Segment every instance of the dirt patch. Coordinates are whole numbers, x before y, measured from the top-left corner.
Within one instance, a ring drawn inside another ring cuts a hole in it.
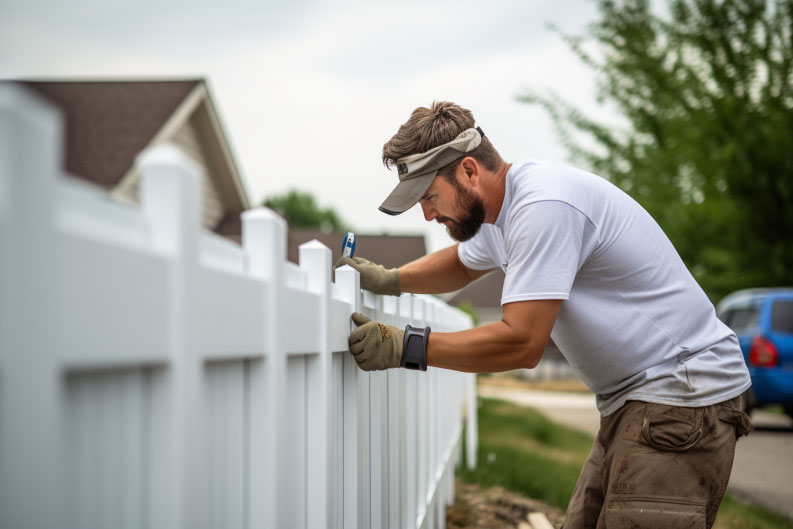
[[[457,479],[455,503],[446,508],[446,525],[448,529],[517,529],[521,522],[526,522],[528,513],[535,512],[542,512],[556,528],[560,527],[563,520],[563,513],[558,509],[540,502],[506,490],[501,487],[492,487],[484,489],[474,484],[467,484]]]

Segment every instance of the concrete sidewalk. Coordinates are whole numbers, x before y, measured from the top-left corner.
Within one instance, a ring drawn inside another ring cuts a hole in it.
[[[736,453],[728,490],[740,498],[763,506],[788,518],[793,520],[793,420],[788,416],[756,410],[752,412],[752,420],[755,426],[755,431],[739,439],[736,448]]]
[[[528,390],[524,389],[486,385],[479,385],[478,392],[479,396],[506,400],[521,405],[535,408],[553,421],[589,434],[594,437],[599,429],[600,417],[596,407],[594,394],[557,392],[553,391]]]

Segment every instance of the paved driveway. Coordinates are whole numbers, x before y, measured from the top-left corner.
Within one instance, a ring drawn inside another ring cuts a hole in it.
[[[737,444],[735,460],[728,490],[737,496],[764,506],[793,520],[793,420],[786,416],[755,411],[752,416],[756,430],[747,437],[741,438]],[[504,387],[480,385],[478,395],[507,400],[518,404],[536,408],[554,421],[588,433],[594,437],[599,427],[599,415],[595,406],[594,395],[587,394],[529,390]]]
[[[752,415],[755,431],[748,436],[739,439],[736,449],[736,455],[728,489],[737,496],[764,506],[793,520],[793,420],[786,416],[759,411],[754,411]]]

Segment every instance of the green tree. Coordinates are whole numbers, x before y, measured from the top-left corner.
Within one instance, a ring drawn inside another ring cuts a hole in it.
[[[542,106],[549,112],[574,161],[584,163],[632,195],[662,226],[701,285],[714,300],[735,288],[793,284],[793,0],[670,0],[664,14],[654,11],[648,0],[599,0],[599,17],[584,36],[563,36],[574,51],[597,74],[599,99],[613,106],[629,125],[625,131],[601,124],[553,93],[527,92],[519,99]]]
[[[331,208],[321,208],[311,193],[299,191],[293,189],[284,194],[270,197],[265,199],[261,205],[272,209],[282,215],[287,221],[290,228],[311,229],[319,229],[325,233],[349,231],[347,224],[343,221],[338,213]]]

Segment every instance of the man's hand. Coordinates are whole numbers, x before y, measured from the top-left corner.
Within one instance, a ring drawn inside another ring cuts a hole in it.
[[[360,273],[360,287],[376,294],[381,294],[397,296],[401,294],[399,275],[396,268],[389,269],[360,257],[348,258],[350,257],[341,257],[336,263],[334,268],[338,268],[345,265],[349,265]]]
[[[378,370],[400,367],[402,356],[404,331],[392,326],[388,326],[372,320],[355,311],[352,315],[352,320],[358,327],[349,336],[349,349],[360,368],[365,371]]]

